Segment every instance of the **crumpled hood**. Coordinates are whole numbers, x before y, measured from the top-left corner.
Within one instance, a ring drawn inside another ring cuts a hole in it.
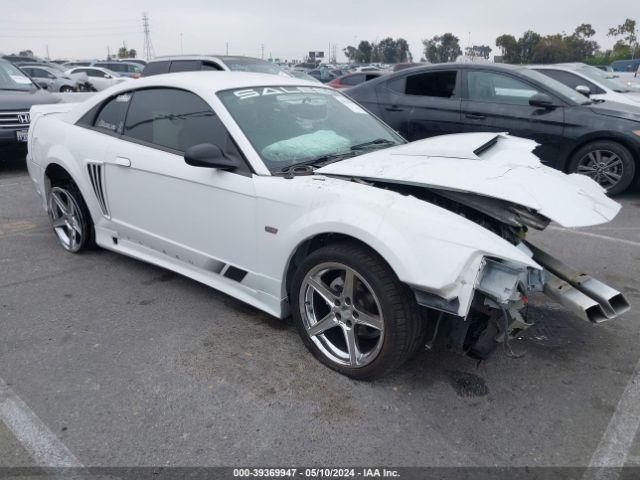
[[[606,196],[605,192],[596,182],[585,176],[576,174],[567,175],[543,165],[531,151],[538,145],[533,141],[496,133],[467,133],[439,136],[365,154],[328,165],[317,170],[318,174],[351,177],[463,192],[468,192],[500,199],[527,207],[565,227],[578,227],[604,223],[613,219],[620,209],[620,205]]]

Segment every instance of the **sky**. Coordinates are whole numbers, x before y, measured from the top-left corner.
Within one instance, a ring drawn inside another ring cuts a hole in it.
[[[615,41],[606,35],[608,28],[620,24],[628,17],[640,20],[640,8],[634,7],[635,0],[597,2],[581,0],[504,0],[393,0],[262,0],[182,0],[178,1],[160,0],[22,0],[0,0],[0,53],[14,53],[30,48],[36,55],[46,57],[48,47],[51,58],[82,59],[105,58],[108,50],[114,53],[124,42],[128,48],[135,48],[142,57],[143,40],[142,13],[148,12],[152,42],[156,55],[197,53],[224,54],[228,48],[229,53],[261,57],[264,44],[264,58],[301,59],[311,50],[329,51],[330,45],[336,45],[339,61],[345,61],[341,49],[364,40],[374,41],[389,37],[405,37],[416,60],[422,56],[422,40],[450,31],[460,38],[461,46],[488,44],[499,54],[494,42],[497,36],[508,32],[518,37],[529,28],[543,35],[564,32],[570,33],[580,23],[591,23],[597,32],[595,38],[602,47],[610,47]]]

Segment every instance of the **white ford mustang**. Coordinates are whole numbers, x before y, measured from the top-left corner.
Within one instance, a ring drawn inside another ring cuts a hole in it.
[[[552,221],[569,228],[609,222],[621,208],[590,178],[565,174],[543,166],[532,152],[535,143],[504,134],[482,133],[451,135],[407,143],[381,121],[335,90],[292,78],[232,72],[191,72],[157,76],[112,87],[82,103],[33,107],[28,142],[28,169],[62,247],[73,254],[95,244],[178,272],[222,291],[280,318],[292,314],[305,344],[320,361],[341,373],[364,380],[376,377],[403,363],[418,347],[442,338],[452,347],[480,359],[531,324],[520,313],[532,292],[542,291],[588,321],[598,322],[615,317],[630,307],[622,294],[581,272],[576,271],[524,240],[528,229],[542,230]]]

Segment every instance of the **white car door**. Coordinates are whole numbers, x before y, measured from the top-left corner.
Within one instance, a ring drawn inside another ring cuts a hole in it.
[[[84,69],[87,74],[89,82],[91,82],[98,91],[104,90],[112,85],[113,83],[112,79],[108,78],[108,74],[101,70],[96,68],[89,68]]]
[[[166,88],[153,88],[119,96],[112,101],[130,105],[124,126],[107,119],[105,123],[115,124],[122,136],[116,136],[108,147],[105,158],[107,203],[113,227],[121,240],[160,256],[170,257],[173,262],[181,262],[215,273],[226,273],[230,266],[234,267],[234,273],[240,277],[254,264],[255,244],[255,197],[252,173],[224,126],[208,104],[195,94],[181,90]],[[216,144],[228,157],[237,157],[243,166],[233,171],[190,166],[185,163],[183,153],[189,147],[204,143]]]

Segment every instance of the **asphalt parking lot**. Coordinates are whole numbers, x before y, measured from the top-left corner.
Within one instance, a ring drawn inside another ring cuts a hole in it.
[[[538,322],[512,349],[525,356],[512,359],[501,349],[483,363],[442,351],[423,351],[395,374],[373,383],[358,383],[324,368],[306,351],[291,324],[276,319],[191,280],[150,265],[103,250],[73,256],[59,248],[20,159],[0,163],[0,378],[83,465],[103,466],[169,465],[173,466],[364,465],[417,466],[586,466],[609,443],[616,428],[631,428],[640,414],[630,407],[640,358],[640,193],[619,197],[624,209],[611,224],[575,231],[553,228],[532,239],[570,263],[623,291],[632,303],[632,311],[619,320],[595,326],[575,318],[560,307],[539,298],[528,314]],[[0,466],[33,465],[33,460],[9,428],[0,422]],[[640,445],[633,429],[629,441],[616,447],[626,465],[640,465]]]

